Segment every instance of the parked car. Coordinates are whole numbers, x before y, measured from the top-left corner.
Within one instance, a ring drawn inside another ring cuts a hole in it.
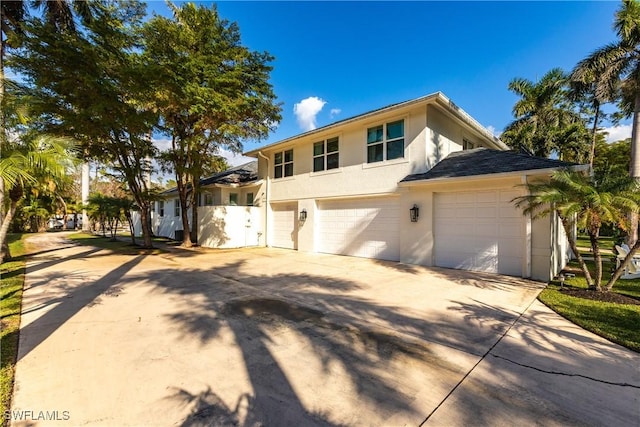
[[[48,221],[48,229],[52,230],[57,229],[62,229],[63,227],[63,221],[55,218],[50,218]]]

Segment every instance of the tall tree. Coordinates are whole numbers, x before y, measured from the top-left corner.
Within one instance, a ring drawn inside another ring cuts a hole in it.
[[[618,37],[617,41],[606,45],[596,50],[578,64],[573,73],[577,79],[588,79],[593,77],[596,96],[606,98],[612,87],[619,86],[621,93],[620,102],[621,110],[627,117],[632,116],[631,160],[629,170],[630,176],[636,179],[640,179],[640,57],[640,3],[635,0],[623,0],[622,5],[615,15],[614,28]],[[633,215],[629,238],[630,247],[638,239],[638,220],[637,215]]]
[[[637,212],[639,207],[637,185],[633,180],[607,179],[596,181],[590,176],[571,170],[561,170],[553,174],[550,182],[533,182],[526,185],[529,194],[515,199],[516,206],[522,208],[525,214],[532,214],[533,218],[543,217],[553,213],[557,214],[561,221],[571,248],[577,259],[590,289],[599,291],[611,289],[615,280],[608,282],[606,288],[602,287],[602,258],[599,240],[600,229],[605,224],[611,224],[628,230],[627,213]],[[572,237],[575,226],[588,234],[595,263],[595,277],[592,276]],[[624,264],[617,270],[621,271],[628,262],[626,259]],[[634,247],[634,254],[640,247]]]
[[[161,130],[171,138],[172,145],[164,157],[175,173],[184,231],[190,230],[187,210],[192,207],[191,226],[197,229],[198,213],[199,180],[215,160],[221,146],[236,152],[241,150],[243,140],[265,138],[280,119],[280,106],[275,103],[276,97],[269,82],[272,56],[265,52],[255,52],[242,45],[238,25],[221,18],[215,6],[205,7],[187,3],[178,8],[169,2],[174,19],[156,16],[144,26],[145,51],[142,57],[145,68],[151,71],[149,106],[161,115]],[[185,231],[183,245],[192,246],[191,233]]]
[[[139,102],[149,79],[148,72],[137,59],[135,53],[141,45],[140,25],[144,14],[144,5],[136,1],[114,3],[108,2],[92,3],[93,19],[85,24],[83,31],[59,33],[53,25],[39,18],[32,18],[25,23],[21,49],[10,58],[9,65],[24,76],[38,102],[33,105],[41,119],[41,128],[52,134],[72,136],[81,142],[83,152],[94,158],[110,164],[120,173],[141,212],[144,243],[146,247],[152,247],[151,230],[148,219],[152,203],[146,177],[152,166],[150,161],[156,150],[146,136],[156,121],[156,116],[144,108]]]
[[[522,78],[513,79],[509,84],[509,89],[521,98],[513,106],[513,113],[515,120],[507,126],[501,137],[509,146],[517,150],[523,148],[537,156],[548,157],[554,152],[559,154],[563,159],[581,162],[586,158],[586,129],[582,120],[576,112],[568,96],[568,78],[561,69],[555,68],[546,73],[539,81],[535,82]]]

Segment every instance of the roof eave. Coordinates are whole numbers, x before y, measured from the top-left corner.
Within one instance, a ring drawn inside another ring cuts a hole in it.
[[[243,153],[246,156],[257,158],[259,152],[272,149],[277,146],[285,144],[301,138],[316,134],[371,117],[382,114],[402,108],[421,103],[436,102],[437,98],[446,105],[451,102],[442,92],[438,91],[415,99],[395,104],[376,110],[371,111],[357,116],[330,124],[323,127],[289,137],[269,145]],[[474,126],[479,126],[482,130],[483,134],[491,134],[476,121]],[[495,136],[491,135],[491,138],[496,138]]]
[[[563,167],[551,167],[553,168],[534,169],[506,172],[464,176],[460,177],[446,177],[426,179],[401,182],[397,183],[401,187],[427,186],[445,183],[453,183],[469,181],[486,180],[506,178],[522,176],[538,176],[549,175]],[[580,165],[570,166],[569,168],[579,172],[588,172],[590,168],[588,164]]]

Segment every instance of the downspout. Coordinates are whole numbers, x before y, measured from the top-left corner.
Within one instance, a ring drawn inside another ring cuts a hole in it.
[[[263,155],[261,151],[258,151],[258,156],[263,158],[267,164],[266,172],[267,170],[266,177],[265,197],[264,222],[264,238],[265,246],[268,246],[268,221],[269,199],[269,185],[270,181],[269,174],[269,158]]]
[[[532,217],[531,213],[527,213],[525,217],[525,253],[523,277],[527,278],[531,278],[532,274]],[[526,188],[528,182],[528,178],[526,174],[522,176],[522,185]]]

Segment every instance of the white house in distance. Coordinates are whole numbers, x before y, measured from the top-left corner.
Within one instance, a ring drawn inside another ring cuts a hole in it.
[[[552,171],[561,167],[587,168],[555,160],[532,157],[514,152],[440,92],[392,105],[322,127],[246,153],[258,160],[257,175],[251,186],[253,193],[253,208],[260,212],[253,217],[251,243],[302,251],[356,256],[428,266],[436,266],[504,274],[546,281],[555,275],[568,261],[569,252],[561,225],[553,216],[538,220],[525,216],[512,203],[513,198],[526,194],[524,184],[532,180],[548,178]],[[199,233],[199,242],[204,246],[215,246],[216,239]],[[203,217],[199,229],[208,227]],[[230,204],[222,195],[221,204]]]

